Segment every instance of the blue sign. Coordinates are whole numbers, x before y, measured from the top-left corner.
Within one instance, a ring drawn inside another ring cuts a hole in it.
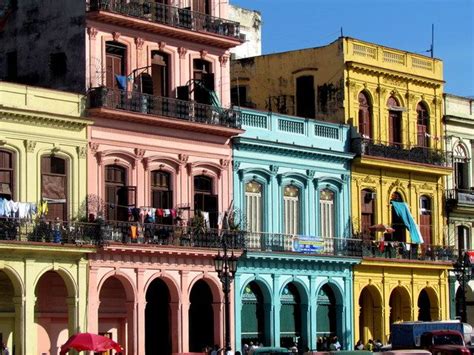
[[[294,252],[298,252],[308,254],[324,254],[324,241],[322,237],[308,236],[293,236],[292,248]]]

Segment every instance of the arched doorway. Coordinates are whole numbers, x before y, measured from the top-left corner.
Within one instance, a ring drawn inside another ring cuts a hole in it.
[[[333,336],[341,334],[339,333],[337,327],[337,321],[342,318],[342,314],[337,314],[337,310],[336,299],[335,295],[331,287],[327,284],[321,288],[317,297],[316,327],[317,331],[317,337],[328,336]]]
[[[264,299],[262,291],[256,281],[251,281],[245,288],[242,296],[241,325],[241,344],[250,344],[250,342],[257,344],[261,343],[268,344],[268,337],[265,331],[267,323],[266,321]]]
[[[429,296],[426,290],[422,290],[418,298],[418,303],[417,303],[419,311],[418,316],[418,320],[421,321],[431,321],[431,315],[430,311],[431,307]]]
[[[368,285],[362,290],[359,297],[359,306],[360,310],[359,319],[359,338],[355,340],[361,340],[365,345],[369,339],[382,339],[382,332],[383,316],[381,307],[382,303],[381,295],[375,286]]]
[[[116,276],[110,276],[103,284],[100,290],[99,297],[100,304],[98,312],[98,329],[100,334],[110,338],[122,345],[125,349],[124,353],[128,353],[133,346],[133,319],[134,307],[133,296],[127,294],[125,287],[120,278]]]
[[[211,290],[208,284],[202,280],[198,280],[192,288],[190,296],[189,321],[189,352],[200,352],[206,346],[212,346],[214,342],[214,314],[212,305],[213,301],[213,298]]]
[[[280,346],[288,348],[292,347],[297,340],[301,337],[302,333],[301,296],[295,284],[292,282],[285,286],[282,292],[281,297],[280,322]]]
[[[411,304],[409,292],[404,288],[398,285],[391,293],[389,301],[390,311],[390,324],[401,321],[407,321],[411,320]]]
[[[2,314],[2,317],[0,317],[0,337],[1,335],[0,343],[5,343],[12,350],[15,338],[15,327],[16,321],[21,321],[15,319],[15,306],[14,302],[15,292],[14,287],[10,279],[6,273],[0,270],[0,314]]]
[[[160,354],[167,355],[172,353],[171,331],[170,293],[166,284],[163,280],[155,279],[150,285],[147,290],[146,295],[145,322],[145,344],[146,354]]]
[[[74,296],[69,294],[65,283],[62,277],[56,271],[48,271],[42,275],[37,284],[35,290],[36,301],[35,306],[35,322],[37,326],[37,353],[58,354],[60,350],[60,346],[66,342],[70,335],[68,330],[74,331],[74,324],[69,325],[68,308],[68,296]],[[75,307],[71,304],[70,307]]]

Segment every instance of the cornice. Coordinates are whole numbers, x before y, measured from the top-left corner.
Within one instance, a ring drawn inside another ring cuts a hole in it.
[[[398,71],[391,69],[385,69],[378,66],[373,66],[369,64],[365,64],[357,62],[352,61],[348,61],[346,64],[347,69],[351,69],[355,71],[360,71],[366,73],[378,75],[383,75],[387,77],[402,79],[408,81],[419,83],[424,85],[437,88],[442,86],[446,82],[443,80],[434,79],[404,72]]]
[[[474,119],[472,118],[466,118],[457,116],[445,115],[444,118],[446,123],[456,123],[460,125],[467,126],[469,127],[470,126],[474,127]]]
[[[7,120],[20,123],[26,123],[30,125],[46,127],[62,128],[77,131],[79,131],[93,123],[89,120],[71,116],[47,114],[24,110],[11,110],[0,105],[0,120]]]

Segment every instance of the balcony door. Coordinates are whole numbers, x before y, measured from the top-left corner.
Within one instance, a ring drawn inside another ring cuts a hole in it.
[[[128,209],[135,207],[135,195],[136,191],[134,186],[127,186],[127,169],[117,165],[109,165],[105,167],[105,199],[107,206],[107,217],[109,220],[124,221],[128,221]]]
[[[117,90],[118,89],[122,90],[126,90],[126,80],[121,79],[126,75],[126,46],[120,43],[112,41],[106,42],[106,85],[106,87]]]
[[[432,241],[432,214],[431,199],[427,196],[421,196],[420,199],[420,232],[423,238],[425,245],[431,245]]]
[[[368,139],[372,139],[371,115],[371,111],[370,102],[368,96],[363,92],[361,92],[358,99],[359,101],[358,122],[359,132],[362,137]]]
[[[453,152],[454,174],[454,178],[455,188],[458,190],[466,190],[470,188],[469,175],[469,161],[466,150],[464,146],[460,144],[457,144]]]
[[[200,211],[205,220],[205,224],[211,228],[217,228],[218,212],[218,196],[213,193],[213,178],[201,175],[194,177],[194,206],[195,212]]]
[[[41,159],[41,192],[42,200],[48,202],[48,212],[46,216],[49,219],[67,220],[67,213],[68,163],[67,159],[51,155],[52,156],[43,156]]]
[[[360,228],[361,233],[364,238],[369,238],[374,237],[374,232],[370,231],[369,227],[375,225],[375,193],[369,189],[365,189],[361,191],[361,230]]]
[[[417,145],[420,147],[429,147],[429,116],[427,106],[423,103],[419,103],[417,106]]]
[[[392,228],[394,228],[396,232],[393,232],[392,237],[394,241],[405,242],[406,242],[406,228],[404,223],[401,217],[400,218],[393,207],[391,207]],[[403,199],[400,193],[396,192],[394,192],[391,197],[391,200],[394,201],[399,202],[403,202]]]
[[[214,75],[212,72],[212,66],[210,62],[200,59],[193,59],[193,79],[195,80],[194,91],[194,99],[196,102],[209,105],[212,104],[210,93],[212,91],[214,91]]]
[[[321,232],[321,236],[325,238],[333,239],[335,236],[335,210],[334,205],[335,201],[334,196],[335,198],[334,192],[328,189],[324,189],[320,191],[320,198]]]
[[[284,234],[295,235],[299,234],[300,226],[300,191],[297,186],[292,185],[288,185],[284,187],[283,199],[284,205],[284,214],[283,218],[284,226]]]
[[[151,56],[151,67],[153,87],[153,91],[152,93],[154,96],[169,97],[169,84],[170,72],[169,55],[165,53],[158,51],[152,51]]]
[[[159,209],[171,209],[173,206],[173,192],[171,186],[171,176],[169,173],[157,170],[151,172],[151,182],[152,204],[153,207]],[[172,215],[167,215],[169,216],[158,217],[157,223],[164,224],[172,224]]]
[[[192,5],[192,10],[196,12],[202,13],[208,15],[212,14],[211,13],[210,8],[211,10],[210,1],[211,0],[193,0]]]
[[[0,198],[4,198],[10,200],[14,198],[14,153],[7,150],[2,149],[0,152]]]
[[[398,146],[402,144],[401,134],[402,112],[396,108],[399,108],[399,103],[394,97],[390,97],[387,103],[388,107],[388,114],[389,136],[389,141],[390,145],[394,145]]]

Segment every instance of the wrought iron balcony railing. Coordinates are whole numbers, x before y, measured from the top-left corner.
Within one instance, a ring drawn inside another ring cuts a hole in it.
[[[64,244],[89,244],[98,246],[119,243],[136,245],[140,244],[177,246],[181,247],[220,248],[222,244],[222,238],[226,238],[226,246],[231,249],[243,249],[245,245],[245,232],[237,231],[197,228],[190,226],[163,225],[152,223],[142,223],[99,220],[91,223],[84,222],[66,221],[58,222],[54,221],[32,221],[16,219],[0,219],[0,240],[11,240],[25,242],[38,242]]]
[[[474,207],[474,188],[473,188],[469,190],[467,189],[452,189],[446,190],[446,199],[448,206],[449,207],[453,207],[457,205],[470,206]]]
[[[399,143],[392,143],[375,140],[364,138],[355,138],[352,142],[352,148],[354,153],[361,155],[365,155],[413,162],[441,166],[447,166],[447,159],[446,154],[444,151],[426,147],[407,145]]]
[[[192,122],[225,127],[240,129],[241,125],[241,116],[239,111],[199,103],[192,101],[185,101],[166,97],[154,96],[137,92],[130,92],[99,87],[90,90],[88,94],[88,108],[103,108],[116,109],[145,114],[175,118]]]
[[[188,8],[180,8],[156,2],[132,0],[128,2],[120,0],[91,0],[87,11],[106,11],[141,19],[178,28],[194,31],[202,31],[236,39],[240,39],[240,23],[208,15],[203,13],[192,11]]]

